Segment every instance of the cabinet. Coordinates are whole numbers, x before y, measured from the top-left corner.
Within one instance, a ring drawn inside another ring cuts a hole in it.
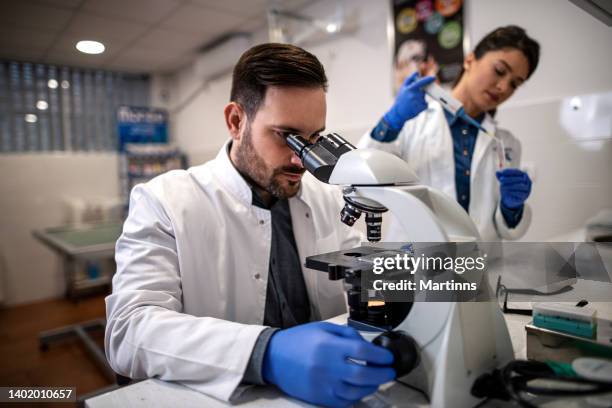
[[[122,193],[127,207],[130,191],[135,185],[146,182],[155,177],[170,170],[186,168],[186,161],[185,157],[176,146],[169,144],[147,143],[141,143],[137,144],[126,144],[124,151],[121,155],[120,161],[121,169],[120,168]]]

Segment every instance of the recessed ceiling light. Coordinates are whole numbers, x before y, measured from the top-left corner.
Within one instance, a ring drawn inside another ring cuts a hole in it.
[[[77,50],[87,54],[99,54],[105,52],[105,46],[101,43],[96,41],[86,40],[80,41],[76,44]]]
[[[326,31],[329,33],[333,33],[337,32],[339,28],[338,24],[334,23],[330,23],[326,25]]]
[[[58,86],[58,84],[57,80],[53,79],[49,79],[48,82],[48,87],[51,89],[56,89]]]
[[[63,89],[67,89],[71,86],[70,85],[69,81],[65,80],[62,80],[61,85],[61,86]]]
[[[37,121],[37,116],[34,114],[26,114],[24,118],[25,121],[29,123],[36,123]]]
[[[48,104],[46,101],[42,100],[38,100],[36,104],[37,109],[42,110],[47,110],[48,108]]]

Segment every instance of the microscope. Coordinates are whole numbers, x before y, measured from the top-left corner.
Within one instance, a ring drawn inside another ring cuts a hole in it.
[[[513,359],[513,350],[506,324],[496,302],[484,301],[461,302],[439,301],[389,302],[376,297],[372,290],[363,287],[362,277],[372,266],[367,260],[388,249],[373,244],[347,250],[307,257],[306,267],[326,273],[331,280],[343,280],[349,309],[347,324],[356,328],[365,339],[389,349],[393,353],[397,381],[422,391],[427,397],[432,407],[457,407],[472,406],[480,402],[470,391],[475,380],[481,375],[503,365]],[[476,227],[468,215],[458,203],[432,188],[419,184],[418,178],[406,162],[392,154],[374,149],[357,149],[338,134],[324,135],[311,144],[299,135],[288,134],[286,142],[301,160],[304,167],[320,181],[328,184],[341,186],[345,204],[339,219],[351,227],[364,212],[368,241],[374,243],[381,240],[382,215],[387,212],[394,215],[394,224],[389,231],[394,240],[410,247],[422,243],[438,243],[442,246],[462,243],[475,248],[480,238]],[[410,401],[396,400],[390,405],[405,406]]]

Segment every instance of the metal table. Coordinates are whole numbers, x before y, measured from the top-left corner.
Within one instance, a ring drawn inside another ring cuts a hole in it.
[[[122,223],[108,223],[106,224],[94,224],[81,227],[57,227],[33,231],[33,236],[60,255],[62,259],[64,272],[66,280],[66,297],[73,299],[85,291],[97,286],[110,284],[111,276],[104,276],[97,278],[78,281],[76,277],[78,272],[78,262],[114,258],[115,243],[121,233]]]
[[[82,292],[95,286],[109,285],[111,281],[111,276],[102,276],[97,278],[78,281],[76,277],[78,270],[78,262],[114,258],[115,243],[121,233],[122,224],[118,223],[109,224],[94,224],[81,227],[59,227],[33,231],[33,236],[56,252],[62,257],[63,267],[66,278],[66,294],[68,298],[74,299]],[[104,374],[111,382],[115,382],[116,376],[113,370],[109,366],[102,348],[98,346],[91,336],[92,332],[105,329],[105,318],[100,318],[89,321],[45,331],[39,334],[39,343],[41,350],[46,351],[52,343],[62,342],[76,338],[83,342],[87,351]]]

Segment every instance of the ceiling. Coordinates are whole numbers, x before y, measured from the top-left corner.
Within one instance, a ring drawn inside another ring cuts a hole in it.
[[[198,50],[226,34],[234,32],[253,32],[266,27],[266,9],[271,5],[290,11],[297,11],[313,0],[2,0],[0,12],[0,58],[25,61],[132,72],[170,72],[192,61]],[[75,43],[80,40],[97,40],[105,45],[107,51],[98,55],[87,55],[75,50]]]

